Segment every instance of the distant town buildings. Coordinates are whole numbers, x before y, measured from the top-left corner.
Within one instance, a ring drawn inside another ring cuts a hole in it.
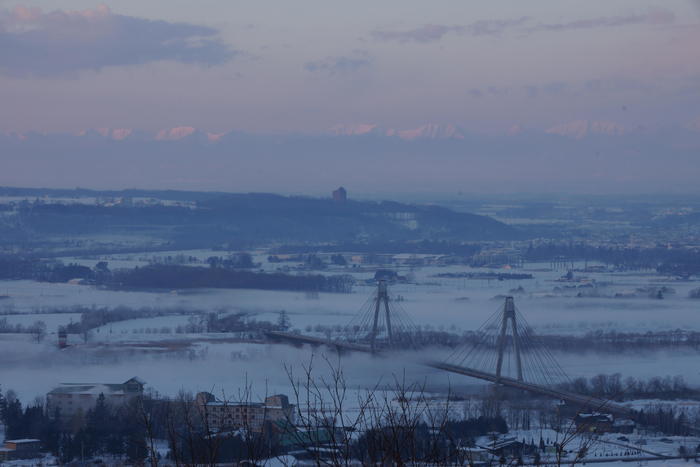
[[[87,383],[64,383],[50,391],[47,395],[47,409],[49,416],[53,417],[57,410],[62,421],[68,421],[78,413],[84,414],[89,410],[94,408],[100,395],[104,395],[105,402],[114,407],[124,406],[133,399],[143,395],[144,382],[138,378],[134,377],[121,384]]]
[[[346,202],[347,200],[347,192],[345,188],[342,186],[332,192],[332,197],[334,201],[339,202]]]
[[[200,412],[211,430],[222,430],[244,428],[257,432],[261,432],[265,422],[292,421],[294,406],[290,404],[287,395],[275,395],[266,397],[263,403],[249,402],[218,401],[212,393],[201,392],[196,395],[196,402]]]

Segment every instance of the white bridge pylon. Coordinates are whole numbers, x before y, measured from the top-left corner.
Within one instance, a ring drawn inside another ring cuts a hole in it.
[[[517,372],[517,381],[523,381],[522,361],[520,351],[520,339],[518,333],[516,322],[515,306],[513,297],[511,296],[505,298],[505,302],[502,319],[501,329],[497,346],[498,356],[496,370],[496,381],[500,382],[502,370],[505,348],[508,342],[512,343],[514,350]],[[512,325],[512,339],[506,340],[508,325],[509,321]]]
[[[501,306],[474,332],[467,343],[455,349],[444,362],[448,364],[468,368],[493,375],[496,382],[500,383],[504,378],[546,386],[556,386],[562,383],[569,382],[569,378],[553,356],[528,324],[517,308],[513,297],[508,295]]]

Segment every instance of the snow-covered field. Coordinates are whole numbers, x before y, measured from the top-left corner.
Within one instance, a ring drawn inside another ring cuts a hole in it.
[[[0,293],[10,297],[0,301],[0,312],[23,313],[0,316],[12,323],[31,324],[40,319],[47,324],[49,334],[40,345],[28,335],[0,335],[0,385],[18,390],[27,401],[64,381],[122,381],[136,375],[145,379],[154,390],[171,395],[182,389],[197,391],[214,387],[234,391],[244,386],[247,378],[261,392],[274,389],[288,393],[289,384],[284,364],[298,365],[309,360],[310,349],[236,342],[224,335],[186,335],[173,333],[176,326],[187,324],[190,317],[183,314],[131,320],[106,325],[93,331],[87,345],[77,336],[71,336],[72,347],[61,352],[55,347],[57,326],[80,319],[78,313],[49,314],[49,310],[77,307],[118,307],[215,311],[245,311],[251,318],[276,322],[280,310],[287,311],[292,327],[303,331],[311,325],[345,325],[356,315],[374,288],[361,282],[373,277],[373,270],[335,269],[324,273],[350,273],[359,281],[352,294],[307,294],[297,292],[217,289],[155,292],[106,290],[88,286],[40,283],[29,281],[0,281]],[[687,298],[690,290],[700,285],[696,282],[671,281],[652,273],[581,273],[588,281],[558,282],[564,271],[550,271],[547,264],[530,264],[525,269],[503,270],[472,269],[462,266],[410,268],[399,268],[399,273],[410,277],[409,283],[393,285],[391,291],[416,324],[437,329],[474,330],[502,305],[502,296],[521,286],[524,290],[516,294],[516,305],[538,333],[579,335],[596,329],[640,332],[677,329],[700,330],[700,302]],[[601,373],[620,373],[624,376],[646,377],[682,374],[689,383],[700,385],[697,353],[685,350],[611,354],[592,352],[582,355],[559,352],[556,357],[570,376],[591,376]],[[348,380],[357,385],[371,385],[404,372],[415,381],[427,380],[434,388],[459,387],[466,390],[478,384],[471,380],[436,373],[415,362],[419,358],[441,358],[444,350],[413,355],[409,353],[395,358],[374,360],[362,355],[345,355],[341,361]],[[526,272],[534,275],[534,279],[500,281],[434,277],[439,273],[480,272]],[[650,298],[638,288],[670,286],[676,293],[666,293],[663,300]],[[592,281],[609,285],[596,288],[597,297],[578,297],[579,292],[589,293],[592,288],[578,287]],[[146,254],[108,261],[147,262],[152,255]],[[221,253],[204,249],[184,253],[202,258]],[[266,270],[280,265],[266,263],[264,254],[257,254],[254,261],[261,261]],[[95,257],[85,263],[94,267]],[[613,298],[617,293],[631,298]]]
[[[638,430],[630,434],[611,433],[595,434],[582,433],[577,435],[575,426],[569,420],[562,426],[562,431],[558,432],[550,428],[536,428],[528,430],[512,430],[507,436],[528,442],[533,441],[536,446],[541,438],[547,446],[556,443],[565,443],[565,449],[568,453],[569,463],[583,447],[587,448],[585,457],[603,465],[630,465],[631,460],[625,461],[620,460],[616,461],[605,462],[606,458],[622,458],[649,457],[654,455],[671,457],[679,455],[679,449],[683,446],[687,451],[692,453],[700,442],[700,438],[692,436],[667,436],[657,433],[650,433]],[[649,461],[649,465],[661,466],[670,465],[680,465],[687,462],[681,459],[671,459],[667,460]],[[542,455],[542,462],[556,462],[556,455],[550,452]],[[487,444],[489,439],[485,438],[481,442]]]
[[[544,270],[547,265],[534,264],[523,269],[499,272],[526,272],[534,275],[532,280],[481,280],[438,278],[436,274],[450,272],[495,272],[458,266],[399,269],[399,274],[407,274],[412,279],[409,283],[392,286],[392,293],[403,297],[402,306],[418,325],[429,325],[435,328],[475,329],[501,305],[503,299],[497,298],[522,287],[524,291],[516,294],[516,304],[531,325],[540,333],[567,334],[583,334],[592,330],[649,331],[681,329],[700,330],[700,301],[688,299],[688,292],[700,284],[688,281],[671,281],[651,273],[620,274],[604,273],[580,274],[600,285],[596,289],[580,287],[586,283],[569,283],[556,281],[564,272]],[[256,314],[263,320],[274,320],[280,310],[287,310],[294,327],[303,330],[306,326],[320,324],[326,325],[347,324],[359,310],[373,289],[365,285],[356,285],[352,294],[324,294],[312,295],[296,292],[225,289],[169,290],[156,292],[103,290],[91,286],[39,283],[31,281],[0,281],[0,293],[10,297],[0,301],[0,312],[34,312],[78,306],[92,307],[175,308],[206,311],[225,310],[240,310]],[[653,299],[637,288],[671,287],[676,293],[666,293],[663,300]],[[356,272],[349,268],[326,273],[348,272],[360,282],[373,277],[373,271]],[[200,249],[185,253],[204,257],[215,252]],[[577,297],[582,295],[596,293],[596,297]],[[95,265],[91,259],[87,264]]]

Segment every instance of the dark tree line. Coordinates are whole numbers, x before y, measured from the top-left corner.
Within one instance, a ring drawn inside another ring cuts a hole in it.
[[[504,435],[509,430],[503,417],[481,417],[456,421],[445,421],[437,430],[426,423],[422,422],[412,426],[386,426],[374,428],[366,431],[349,447],[353,458],[360,460],[364,465],[385,465],[389,463],[396,465],[404,465],[416,461],[439,464],[453,462],[458,465],[465,461],[459,450],[460,446],[474,446],[474,438],[496,432]]]
[[[285,310],[280,313],[280,318],[277,323],[272,323],[268,321],[260,321],[253,319],[246,319],[246,313],[238,313],[223,315],[221,316],[215,313],[210,313],[206,315],[206,328],[207,332],[247,332],[262,333],[266,331],[286,331],[290,326],[290,322]]]
[[[643,409],[635,417],[638,423],[642,425],[654,427],[665,434],[679,436],[687,436],[698,429],[691,430],[691,424],[685,412],[677,410],[673,408],[665,408],[660,406],[653,408]]]
[[[206,260],[211,267],[242,269],[250,269],[256,267],[252,257],[249,253],[242,252],[229,255],[228,257],[212,256]]]
[[[293,275],[278,273],[260,273],[215,267],[211,268],[180,266],[167,266],[155,265],[145,267],[116,271],[113,275],[109,285],[121,288],[160,288],[173,289],[196,288],[247,288],[269,290],[311,291],[324,292],[349,293],[352,289],[353,278],[343,275],[330,276],[316,275]]]
[[[460,278],[478,280],[496,280],[500,281],[509,280],[525,280],[532,279],[534,275],[527,273],[505,273],[483,272],[474,273],[468,272],[459,272],[455,273],[439,273],[434,275],[433,277],[444,278]]]
[[[105,262],[100,262],[93,268],[81,265],[47,261],[36,258],[25,258],[9,256],[0,257],[0,279],[28,279],[49,282],[66,282],[77,279],[88,283],[107,287],[122,288],[164,288],[168,289],[187,288],[245,288],[269,290],[286,290],[343,293],[349,293],[352,289],[353,281],[352,277],[345,275],[326,276],[322,275],[293,275],[281,273],[268,273],[239,270],[251,267],[252,260],[249,254],[239,254],[225,260],[210,259],[210,268],[169,264],[161,264],[110,271]]]
[[[700,332],[680,330],[660,331],[655,332],[649,331],[641,333],[597,330],[589,332],[582,336],[541,335],[537,337],[547,348],[571,351],[596,349],[600,351],[616,351],[643,349],[646,350],[670,347],[684,347],[696,349],[700,347]]]
[[[40,263],[37,259],[11,255],[6,255],[4,256],[0,256],[0,279],[21,279],[32,278],[38,271]]]
[[[654,377],[644,380],[631,377],[624,378],[619,374],[606,375],[600,374],[588,379],[581,377],[575,379],[568,383],[563,383],[561,388],[580,394],[607,400],[615,400],[620,401],[638,399],[665,399],[669,400],[687,398],[700,398],[700,391],[689,386],[681,375],[661,377]]]
[[[90,459],[105,455],[116,456],[134,462],[143,460],[147,453],[144,425],[139,420],[137,403],[116,409],[106,403],[104,395],[100,395],[94,408],[83,415],[74,417],[69,423],[61,422],[59,410],[52,414],[48,414],[43,404],[37,401],[25,408],[11,390],[4,396],[0,392],[0,419],[6,428],[5,439],[39,439],[43,450],[51,453],[64,463],[77,459]]]
[[[28,279],[49,282],[66,282],[72,279],[82,279],[93,280],[100,276],[100,272],[98,268],[92,269],[86,266],[71,264],[66,265],[60,262],[54,261],[48,261],[33,257],[26,257],[10,255],[0,256],[0,279]]]
[[[33,334],[38,342],[41,342],[46,335],[47,327],[43,321],[39,320],[36,321],[30,325],[25,326],[19,323],[13,325],[8,323],[6,318],[0,318],[0,334],[7,333],[26,333]]]
[[[437,254],[470,257],[482,251],[482,245],[474,242],[469,243],[443,240],[421,240],[419,241],[378,241],[361,243],[357,242],[341,242],[331,245],[308,245],[304,244],[294,245],[284,245],[273,249],[271,253],[285,254],[334,253],[341,253],[350,252],[364,254],[397,254],[401,253],[420,254]]]

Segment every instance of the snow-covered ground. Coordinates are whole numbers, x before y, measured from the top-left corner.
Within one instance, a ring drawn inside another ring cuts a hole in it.
[[[359,281],[352,294],[313,294],[279,291],[212,289],[149,292],[105,290],[90,286],[40,283],[29,281],[0,281],[0,294],[10,296],[0,301],[0,312],[23,313],[4,316],[11,323],[31,324],[39,319],[47,323],[49,334],[43,343],[35,343],[30,335],[0,335],[0,371],[2,388],[15,387],[26,401],[44,393],[62,381],[120,381],[138,375],[161,393],[174,394],[181,389],[195,391],[215,387],[233,391],[245,385],[246,377],[258,388],[272,387],[288,393],[285,364],[299,365],[309,360],[310,350],[271,345],[237,343],[225,335],[186,335],[173,333],[177,326],[186,324],[191,317],[179,314],[111,323],[93,331],[86,345],[79,336],[71,336],[72,347],[61,352],[55,347],[57,326],[80,319],[76,313],[50,314],[49,310],[76,307],[119,307],[213,311],[243,311],[256,320],[277,321],[279,310],[286,310],[293,328],[302,330],[317,325],[345,325],[352,320],[375,288],[361,283],[373,277],[374,269],[336,268],[324,273],[350,273]],[[699,282],[671,281],[652,273],[576,273],[605,286],[596,289],[600,297],[577,297],[579,292],[589,292],[584,281],[572,283],[557,281],[565,271],[550,271],[547,264],[530,264],[524,269],[505,270],[474,269],[463,266],[398,268],[400,274],[409,276],[410,282],[391,286],[391,294],[402,297],[400,304],[418,325],[451,330],[475,330],[503,304],[500,297],[522,286],[524,292],[516,294],[516,305],[538,333],[579,335],[595,329],[642,332],[676,328],[700,330],[700,302],[686,297]],[[646,377],[682,374],[689,383],[700,385],[700,372],[697,368],[697,353],[685,350],[618,353],[614,355],[592,351],[583,355],[559,352],[556,357],[570,376],[591,376],[601,373],[620,373],[624,376]],[[362,355],[344,355],[342,362],[349,381],[358,385],[371,385],[405,371],[415,381],[427,380],[435,387],[473,387],[475,381],[436,373],[415,362],[419,358],[443,358],[444,349],[373,361]],[[533,274],[534,279],[501,281],[435,277],[439,274],[464,272],[524,272]],[[122,261],[130,265],[146,263],[156,254],[85,259],[93,267],[97,260]],[[661,300],[651,298],[636,288],[670,286],[676,291]],[[209,250],[195,250],[188,252],[165,252],[156,255],[185,254],[204,260],[209,256],[226,254]],[[280,263],[267,263],[263,252],[254,257],[265,269],[278,268]],[[615,294],[632,294],[633,298],[613,298]]]
[[[549,428],[536,428],[528,430],[512,430],[505,436],[512,437],[539,445],[540,437],[548,447],[555,443],[563,443],[569,459],[573,459],[582,448],[586,448],[585,458],[598,462],[603,461],[607,458],[627,458],[657,456],[678,456],[682,445],[690,453],[694,452],[696,447],[700,444],[700,438],[692,436],[668,436],[658,433],[649,433],[637,430],[630,434],[611,433],[595,434],[585,433],[577,434],[574,424],[566,422],[559,433]],[[651,465],[678,465],[685,460],[669,460],[649,461]],[[542,455],[542,462],[554,461],[556,457],[550,450]],[[602,465],[615,465],[621,461],[602,462]],[[489,439],[485,438],[480,442],[487,444]],[[626,465],[630,465],[630,461],[626,461]]]
[[[687,298],[689,291],[700,284],[688,281],[670,281],[653,273],[588,273],[580,275],[603,285],[595,289],[581,287],[584,283],[570,283],[557,281],[564,271],[546,271],[546,264],[533,264],[523,270],[499,271],[467,268],[463,266],[408,268],[400,268],[398,273],[410,275],[410,283],[393,285],[391,292],[404,298],[401,305],[418,325],[429,325],[435,328],[468,330],[478,328],[502,303],[501,297],[522,287],[524,292],[516,294],[516,305],[537,332],[556,334],[582,334],[594,330],[636,331],[640,332],[678,329],[700,330],[700,301]],[[351,294],[308,294],[295,292],[229,289],[167,290],[157,292],[105,290],[91,286],[41,283],[30,281],[0,281],[0,293],[10,297],[0,301],[0,312],[40,312],[58,308],[69,309],[75,306],[192,309],[207,311],[224,310],[240,310],[259,315],[259,319],[274,320],[280,310],[287,310],[294,327],[304,330],[305,326],[347,324],[358,311],[374,288],[361,283],[373,277],[373,270],[358,272],[352,268],[324,272],[351,274],[359,281]],[[534,274],[531,280],[477,280],[435,277],[436,274],[452,272],[524,272]],[[663,300],[653,299],[636,289],[665,286],[674,289],[675,293],[666,293]],[[194,250],[182,254],[204,257],[222,252]],[[598,297],[578,297],[579,292],[584,295],[594,293]],[[94,266],[96,261],[91,260],[85,263]]]

